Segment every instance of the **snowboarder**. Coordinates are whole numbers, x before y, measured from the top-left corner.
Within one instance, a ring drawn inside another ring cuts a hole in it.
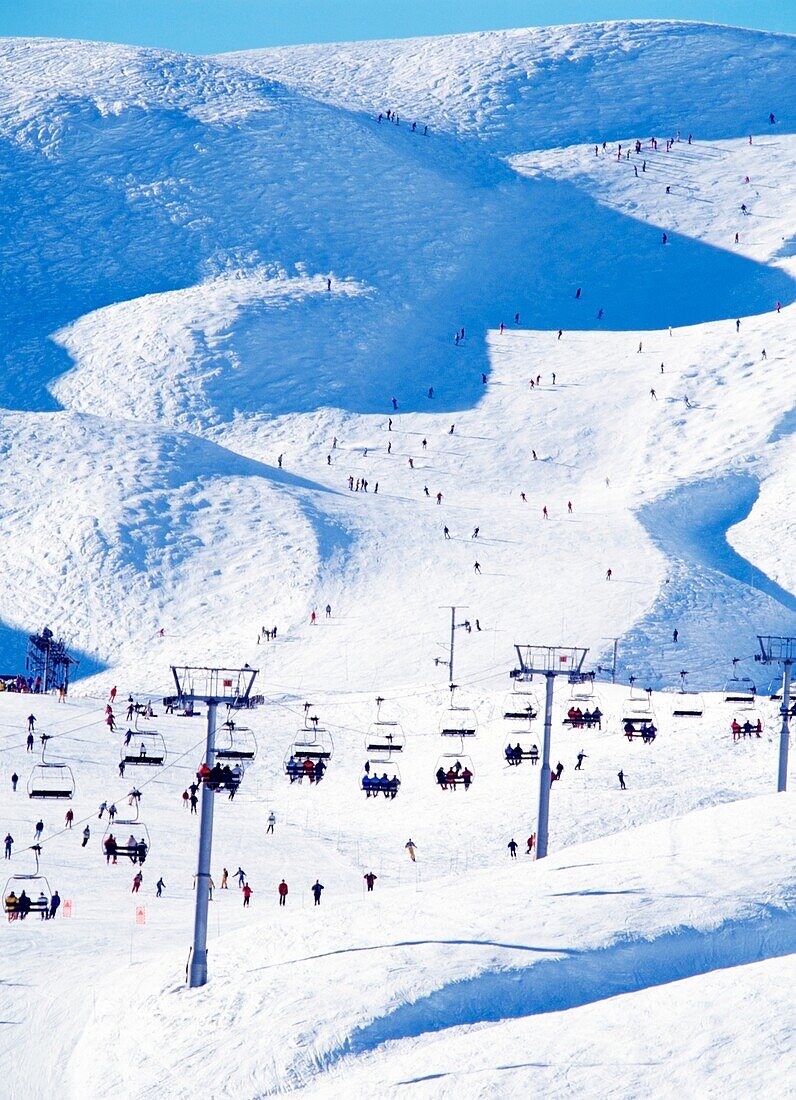
[[[268,816],[268,824],[266,832],[273,834],[276,820],[275,814],[272,810]]]
[[[322,891],[324,890],[324,886],[317,879],[311,889],[314,897],[314,905],[319,906],[320,904]]]
[[[363,876],[365,881],[367,885],[367,892],[372,892],[374,883],[378,877],[372,872],[368,872]]]
[[[417,846],[416,845],[410,837],[404,848],[408,851],[411,861],[414,862],[416,861],[415,852]]]
[[[90,829],[88,825],[86,825],[83,831],[82,836],[82,847],[86,847],[89,841],[90,837]]]
[[[516,841],[512,838],[507,846],[510,852],[512,859],[516,859],[516,853],[518,845],[517,845]]]
[[[288,887],[286,882],[283,878],[278,886],[279,904],[281,906],[285,906],[288,892]]]
[[[581,750],[577,755],[577,761],[576,765],[575,770],[582,770],[582,761],[586,758],[586,754]]]
[[[619,780],[621,791],[626,789],[624,773],[623,770],[620,770],[617,776]]]

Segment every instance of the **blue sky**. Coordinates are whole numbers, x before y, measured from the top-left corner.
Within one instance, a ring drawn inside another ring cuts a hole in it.
[[[409,36],[608,19],[647,18],[677,18],[701,20],[796,33],[796,0],[567,0],[428,0],[164,0],[0,0],[0,35],[77,37],[163,47],[201,53],[295,43]]]

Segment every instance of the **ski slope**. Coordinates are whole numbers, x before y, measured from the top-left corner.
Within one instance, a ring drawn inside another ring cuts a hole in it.
[[[250,52],[211,59],[79,41],[0,39],[0,256],[5,302],[0,321],[0,674],[22,669],[26,635],[48,623],[82,659],[68,702],[0,693],[0,825],[16,839],[8,874],[30,872],[34,821],[44,810],[44,873],[73,905],[72,917],[4,925],[3,1079],[11,1095],[46,1095],[189,1095],[253,1097],[291,1090],[336,1097],[358,1085],[374,1095],[791,1095],[792,1030],[781,1024],[793,978],[792,798],[773,796],[779,717],[767,690],[776,673],[753,664],[757,633],[796,634],[792,507],[794,406],[794,38],[696,23],[636,22]],[[197,823],[180,798],[202,758],[203,721],[157,715],[169,751],[165,769],[118,777],[120,742],[101,722],[108,688],[155,699],[172,689],[169,664],[256,666],[267,705],[248,716],[260,749],[235,801],[217,798],[214,876],[242,865],[255,892],[248,912],[234,883],[213,897],[210,987],[189,993],[181,986],[190,931]],[[551,859],[522,858],[535,823],[539,768],[506,766],[504,704],[517,642],[588,646],[588,668],[607,668],[618,639],[617,686],[598,678],[602,731],[563,729],[570,688],[558,688],[552,757],[566,767],[552,793]],[[450,605],[458,606],[454,665],[460,700],[478,714],[471,791],[440,792],[433,781],[444,743]],[[124,797],[136,781],[153,847],[137,899],[130,866],[105,866],[97,806]],[[396,801],[365,799],[359,783],[377,694],[408,733]],[[47,806],[26,798],[25,718],[32,711],[77,779],[74,802]],[[334,737],[335,756],[322,785],[289,785],[282,769],[309,699]],[[735,659],[759,687],[763,736],[733,744],[720,692]],[[653,691],[658,740],[649,747],[620,735],[629,677]],[[706,702],[702,720],[672,717],[681,670]],[[292,890],[284,913],[276,907],[276,884],[284,875]],[[315,914],[308,889],[318,875],[327,889]],[[362,892],[367,870],[379,875],[372,898]],[[505,845],[522,843],[515,867]]]

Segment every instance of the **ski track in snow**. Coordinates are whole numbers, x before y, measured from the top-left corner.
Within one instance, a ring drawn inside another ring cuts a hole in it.
[[[16,836],[12,873],[30,871],[29,845],[38,810],[45,816],[45,873],[76,906],[71,919],[6,925],[0,1062],[8,1095],[151,1096],[258,1096],[299,1089],[313,1095],[487,1096],[792,1095],[793,1031],[777,1022],[791,1010],[793,930],[792,799],[768,797],[778,746],[776,704],[761,696],[770,675],[751,663],[757,632],[795,633],[796,577],[793,554],[794,308],[794,38],[699,24],[639,22],[261,51],[204,60],[156,50],[48,40],[0,40],[0,261],[4,283],[0,385],[0,672],[20,668],[25,634],[47,623],[69,637],[83,664],[68,706],[37,698],[32,707],[77,776],[74,831],[61,829],[62,811],[0,785],[0,822]],[[144,815],[155,841],[143,884],[148,926],[134,925],[129,868],[105,867],[95,806],[130,789],[116,774],[119,746],[101,724],[100,698],[111,684],[156,695],[170,689],[170,662],[259,666],[269,706],[250,716],[261,750],[234,804],[217,806],[216,860],[245,865],[255,889],[253,912],[243,912],[235,889],[214,898],[209,989],[182,989],[196,829],[179,798],[201,755],[202,723],[159,718],[170,749],[167,769],[145,777]],[[507,839],[533,831],[538,769],[505,767],[502,703],[517,641],[588,645],[590,666],[610,664],[611,638],[619,637],[619,675],[661,690],[680,682],[706,694],[702,721],[673,719],[671,690],[652,696],[661,735],[653,748],[620,737],[622,688],[599,684],[603,731],[561,731],[567,688],[559,688],[554,748],[567,768],[553,795],[552,859],[504,866]],[[480,721],[472,791],[434,790],[445,683],[448,603],[483,629],[456,632],[456,677]],[[359,793],[364,735],[378,693],[409,731],[399,798],[378,804]],[[318,705],[335,738],[336,758],[319,788],[289,787],[280,772],[307,698]],[[727,679],[732,656],[760,684],[764,737],[731,744],[732,709],[706,693]],[[0,694],[2,774],[30,769],[22,731],[31,700]],[[267,909],[283,873],[292,885],[288,912]],[[328,888],[320,913],[311,912],[307,889],[318,873]],[[372,899],[356,891],[368,867],[380,876]],[[278,837],[262,839],[264,811],[278,811]],[[278,624],[277,642],[257,644],[260,627]],[[420,843],[417,866],[402,849],[409,834]],[[400,112],[400,126],[375,118],[389,107]],[[368,479],[368,492],[349,492],[347,479]],[[639,137],[642,153],[616,160]]]

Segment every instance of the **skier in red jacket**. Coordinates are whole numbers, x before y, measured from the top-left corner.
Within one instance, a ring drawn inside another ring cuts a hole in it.
[[[279,901],[279,905],[283,907],[286,903],[286,899],[288,892],[288,886],[284,879],[280,883],[278,887]]]

